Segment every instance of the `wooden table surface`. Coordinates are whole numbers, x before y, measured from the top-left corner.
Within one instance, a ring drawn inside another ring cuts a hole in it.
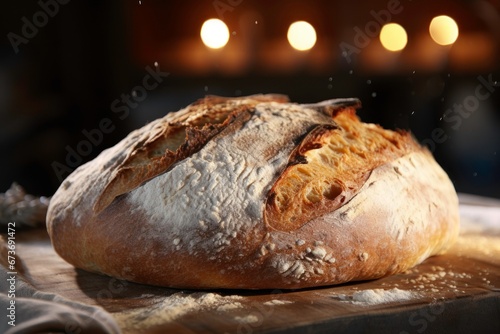
[[[113,315],[124,333],[326,333],[340,332],[353,333],[359,332],[380,333],[500,333],[500,208],[493,202],[479,205],[469,198],[461,204],[463,230],[458,241],[447,254],[431,258],[408,272],[372,281],[352,283],[323,288],[292,291],[248,291],[236,290],[214,291],[184,291],[136,284],[90,273],[74,268],[59,257],[54,251],[44,230],[30,230],[17,234],[17,245],[18,269],[28,281],[41,291],[57,293],[68,299],[102,307]],[[413,294],[412,298],[385,303],[368,303],[355,298],[361,291],[382,289],[389,293],[405,291]]]

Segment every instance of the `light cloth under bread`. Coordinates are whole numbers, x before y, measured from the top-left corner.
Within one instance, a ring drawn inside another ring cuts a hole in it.
[[[11,334],[21,333],[25,334],[34,333],[68,333],[117,334],[121,332],[113,317],[102,308],[75,302],[66,299],[56,294],[38,291],[34,287],[27,283],[21,272],[17,272],[15,276],[15,298],[9,298],[10,282],[6,280],[12,276],[7,269],[5,261],[7,260],[6,244],[4,239],[0,238],[0,244],[2,256],[0,260],[0,307],[3,319],[0,323],[0,333]],[[15,326],[8,325],[11,320],[7,317],[11,299],[15,301]],[[22,259],[16,256],[16,268],[22,268]]]

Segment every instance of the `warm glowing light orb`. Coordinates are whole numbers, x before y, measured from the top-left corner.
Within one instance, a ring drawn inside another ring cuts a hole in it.
[[[305,51],[311,49],[315,45],[317,37],[316,32],[313,26],[309,23],[305,21],[296,21],[290,25],[287,35],[288,40],[291,46],[295,49],[301,51]]]
[[[407,44],[408,39],[407,34],[405,30],[401,25],[394,23],[390,23],[383,26],[381,30],[379,38],[381,43],[384,48],[390,51],[394,52],[403,50]]]
[[[459,34],[459,29],[457,24],[454,19],[450,17],[445,15],[441,15],[433,18],[430,24],[429,29],[430,34],[432,38],[437,44],[444,45],[450,45],[454,43],[457,39]]]
[[[200,33],[201,38],[203,42],[206,46],[210,48],[217,49],[224,47],[227,43],[230,35],[229,30],[226,24],[222,21],[218,19],[209,19],[203,23]]]

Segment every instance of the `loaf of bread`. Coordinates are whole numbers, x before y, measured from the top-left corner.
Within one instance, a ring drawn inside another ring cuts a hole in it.
[[[294,104],[282,95],[257,95],[238,98],[207,97],[177,112],[173,112],[131,133],[118,144],[102,152],[98,157],[75,170],[62,184],[51,200],[47,217],[48,229],[54,248],[61,257],[78,268],[140,283],[179,288],[228,288],[249,289],[302,288],[337,284],[350,281],[373,279],[402,272],[449,248],[457,237],[459,227],[458,200],[452,183],[427,149],[420,146],[408,132],[386,130],[377,125],[362,123],[354,111],[361,105],[358,99],[336,99],[314,104]]]

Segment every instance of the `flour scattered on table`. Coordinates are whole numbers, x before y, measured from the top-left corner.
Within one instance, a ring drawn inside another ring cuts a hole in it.
[[[269,306],[276,305],[280,305],[291,304],[292,302],[293,301],[279,300],[275,300],[277,299],[269,301],[263,303],[264,305]]]
[[[259,321],[259,318],[255,315],[249,315],[242,317],[236,316],[234,319],[239,322],[244,323],[255,323]]]
[[[243,307],[241,303],[237,302],[233,302],[231,303],[227,303],[222,305],[218,307],[217,306],[217,311],[222,312],[224,312],[236,309],[241,308]]]
[[[205,310],[211,310],[224,311],[241,308],[242,304],[239,302],[243,297],[235,295],[229,296],[223,296],[213,293],[194,293],[190,294],[180,293],[176,293],[167,297],[159,299],[154,305],[129,311],[113,314],[121,328],[142,329],[157,325],[160,325],[173,320],[189,313]]]
[[[413,299],[420,297],[418,293],[409,291],[401,290],[397,288],[394,288],[389,290],[379,289],[373,289],[354,292],[352,295],[339,294],[334,296],[335,297],[342,301],[348,302],[359,305],[374,305],[395,302],[405,301]]]

